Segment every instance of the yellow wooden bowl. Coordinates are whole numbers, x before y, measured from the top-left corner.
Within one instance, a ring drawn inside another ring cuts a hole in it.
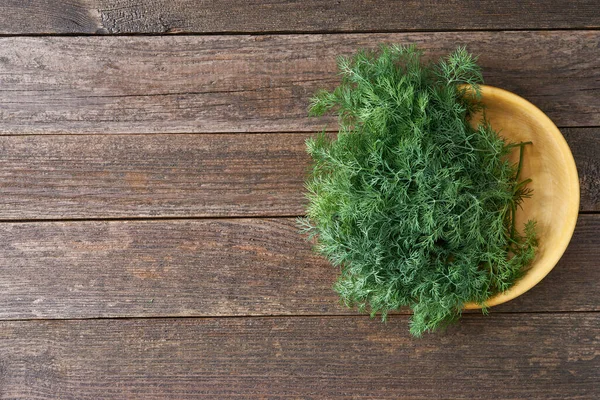
[[[556,126],[542,111],[526,100],[510,92],[498,88],[482,85],[482,100],[486,107],[485,114],[491,125],[502,137],[511,142],[521,142],[530,141],[534,144],[524,147],[524,157],[520,179],[533,179],[528,187],[533,189],[532,197],[524,201],[522,209],[517,210],[516,225],[522,229],[524,222],[530,219],[536,220],[539,245],[536,257],[526,275],[508,290],[489,299],[485,304],[491,307],[513,299],[529,290],[544,278],[555,266],[565,251],[572,236],[578,215],[580,196],[578,175],[572,154],[564,138]],[[465,309],[474,309],[481,308],[479,304],[470,303],[465,305]],[[513,156],[518,157],[517,150]]]

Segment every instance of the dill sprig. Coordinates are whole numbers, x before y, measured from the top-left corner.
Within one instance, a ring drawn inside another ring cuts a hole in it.
[[[533,260],[536,246],[535,221],[527,221],[522,234],[515,228],[515,214],[521,202],[532,194],[520,176],[524,143],[506,143],[485,119],[475,128],[470,125],[471,116],[482,109],[479,86],[483,81],[476,59],[462,47],[435,64],[421,62],[422,52],[413,46],[381,46],[378,52],[361,51],[351,58],[339,57],[340,85],[332,91],[319,91],[312,100],[310,114],[318,116],[333,110],[339,117],[340,128],[336,138],[323,132],[307,140],[307,149],[313,160],[312,172],[306,183],[308,200],[307,217],[298,221],[311,238],[316,238],[316,250],[342,271],[334,287],[346,305],[386,317],[389,311],[408,305],[413,311],[409,330],[415,337],[459,319],[465,302],[480,303],[512,286]],[[508,161],[507,156],[518,147],[521,154],[518,165]]]

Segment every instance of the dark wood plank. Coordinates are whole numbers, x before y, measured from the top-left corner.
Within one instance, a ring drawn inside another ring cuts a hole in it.
[[[487,317],[469,316],[446,332],[415,339],[408,336],[406,316],[392,318],[386,325],[363,317],[188,319],[0,322],[0,393],[5,399],[43,399],[47,398],[86,399],[242,398],[311,398],[335,399],[339,398],[414,399],[432,398],[477,399],[499,398],[504,399],[594,399],[600,396],[597,372],[599,368],[600,320],[597,313],[574,314],[506,314]]]
[[[0,220],[100,218],[250,216],[290,216],[304,214],[305,201],[303,184],[310,162],[304,143],[311,133],[293,134],[135,135],[43,136],[0,136]],[[581,184],[581,211],[600,211],[600,128],[572,128],[564,130],[578,166]]]
[[[43,0],[1,0],[0,5],[0,34],[37,34],[60,33],[96,33],[101,26],[101,14],[95,7],[96,0],[55,0],[51,1]]]
[[[294,219],[220,219],[188,221],[136,221],[0,224],[0,319],[128,317],[352,314],[356,312],[340,306],[337,296],[331,287],[337,276],[337,270],[311,252],[311,247],[298,232]],[[597,261],[600,257],[600,215],[586,215],[581,217],[570,247],[553,272],[533,289],[519,299],[498,307],[498,311],[522,312],[579,311],[600,311],[600,296],[596,284],[600,279]]]
[[[580,181],[581,197],[580,209],[583,211],[600,211],[600,128],[578,129],[568,128],[570,129],[563,129],[562,132],[572,151],[577,167]]]
[[[503,87],[525,97],[541,108],[561,127],[600,125],[600,88],[597,81],[600,68],[600,31],[543,31],[539,32],[494,32],[246,36],[78,37],[0,37],[0,73],[2,80],[0,91],[0,132],[8,134],[75,133],[171,133],[220,132],[288,132],[321,130],[328,121],[331,127],[335,119],[306,118],[308,98],[320,87],[332,88],[338,81],[335,65],[336,55],[353,53],[357,48],[374,47],[379,42],[418,43],[433,57],[446,54],[461,43],[480,56],[488,84]]]
[[[566,2],[535,0],[488,1],[484,3],[474,0],[445,2],[412,0],[399,2],[392,0],[341,1],[329,2],[310,0],[270,1],[250,0],[155,0],[142,2],[131,0],[62,0],[50,2],[42,0],[4,0],[0,6],[0,33],[15,34],[33,33],[37,34],[60,33],[209,33],[222,32],[281,32],[418,31],[447,30],[594,28],[600,27],[600,8],[595,0],[579,0]]]
[[[260,219],[176,221],[136,221],[0,224],[0,318],[79,318],[119,316],[204,316],[339,313],[338,300],[331,289],[336,271],[311,252],[310,245],[300,235],[294,221],[289,219],[264,220]]]
[[[304,143],[309,134],[219,134],[215,135],[108,135],[82,136],[0,136],[0,220],[82,218],[248,216],[270,216],[303,215],[304,208],[303,182],[307,172],[309,160]]]

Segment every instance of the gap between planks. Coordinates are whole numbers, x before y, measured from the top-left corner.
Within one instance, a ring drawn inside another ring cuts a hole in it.
[[[145,33],[141,32],[131,33],[113,33],[109,34],[97,33],[0,33],[0,38],[7,38],[28,37],[35,38],[39,37],[43,38],[48,37],[97,37],[99,38],[108,36],[113,37],[159,37],[170,36],[193,37],[228,36],[271,36],[275,35],[280,36],[303,35],[332,35],[330,36],[352,34],[361,35],[378,34],[382,35],[389,34],[416,33],[468,33],[491,32],[495,33],[528,32],[570,32],[593,31],[600,31],[600,27],[591,27],[589,28],[577,27],[571,28],[520,28],[508,29],[494,28],[488,29],[484,28],[480,29],[426,29],[404,30],[355,30],[333,31],[320,30],[320,31],[285,30],[263,31],[233,31],[211,32],[179,32]]]
[[[348,313],[332,314],[278,314],[266,315],[256,314],[234,315],[179,316],[175,315],[134,316],[92,317],[40,318],[0,318],[0,324],[2,321],[15,322],[21,322],[76,321],[88,321],[105,320],[114,321],[147,320],[199,320],[222,319],[300,319],[323,318],[343,318],[347,319],[356,318],[364,318],[385,324],[387,322],[381,321],[379,314],[373,318],[368,314],[354,313],[350,310]],[[521,315],[525,314],[538,315],[560,315],[583,314],[600,314],[600,310],[547,311],[542,310],[538,311],[527,310],[523,311],[507,310],[501,310],[497,311],[492,308],[488,308],[488,314],[483,314],[477,310],[467,310],[461,315],[465,316],[480,315],[482,319],[494,315]],[[387,312],[388,317],[394,318],[401,317],[405,317],[413,314],[409,309],[404,312],[400,311]]]

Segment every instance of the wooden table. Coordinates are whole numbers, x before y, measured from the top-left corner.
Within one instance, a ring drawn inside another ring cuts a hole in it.
[[[149,0],[3,0],[0,4],[0,395],[1,399],[243,398],[599,398],[600,282],[600,6],[599,0],[547,1],[367,1]],[[406,313],[393,314],[387,324],[341,307],[331,287],[338,272],[314,254],[298,232],[293,218],[304,213],[303,181],[309,160],[304,150],[304,139],[325,126],[335,130],[335,120],[307,118],[307,99],[319,88],[336,85],[335,56],[383,42],[417,43],[435,58],[462,43],[479,56],[487,83],[509,89],[538,105],[561,128],[574,153],[581,180],[581,213],[572,243],[555,270],[533,290],[484,316],[470,313],[448,331],[413,340],[408,334]]]

